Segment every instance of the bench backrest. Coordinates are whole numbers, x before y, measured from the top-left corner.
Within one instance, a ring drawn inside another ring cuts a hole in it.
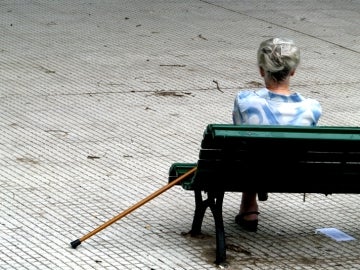
[[[339,127],[321,126],[313,127],[291,126],[267,126],[220,124],[209,124],[205,130],[197,163],[197,170],[192,180],[192,188],[198,188],[204,190],[246,191],[271,192],[344,193],[360,193],[360,127]]]

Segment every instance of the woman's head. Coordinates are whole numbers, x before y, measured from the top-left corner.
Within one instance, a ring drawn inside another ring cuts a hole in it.
[[[272,38],[262,42],[259,47],[257,55],[258,66],[265,72],[275,81],[279,82],[284,80],[295,70],[298,65],[300,61],[300,51],[298,47],[294,44],[293,40],[285,38]]]

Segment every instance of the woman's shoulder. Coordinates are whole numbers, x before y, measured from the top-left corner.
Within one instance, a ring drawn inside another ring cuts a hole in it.
[[[268,92],[266,88],[261,88],[257,89],[240,89],[242,90],[238,91],[237,96],[238,98],[243,99],[251,97],[260,97],[268,94]]]
[[[300,100],[301,99],[303,102],[307,102],[305,103],[311,104],[315,106],[321,106],[319,101],[317,99],[310,97],[306,97],[299,93],[296,93],[296,94]]]
[[[303,108],[307,108],[307,110],[312,111],[314,116],[317,120],[316,121],[319,119],[322,113],[322,108],[321,104],[317,99],[309,97],[304,97],[299,94],[298,95],[301,99],[301,103],[300,103]]]

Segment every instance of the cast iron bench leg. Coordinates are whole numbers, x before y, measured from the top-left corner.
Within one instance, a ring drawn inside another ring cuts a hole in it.
[[[209,207],[212,212],[215,221],[216,239],[216,259],[215,263],[218,264],[225,262],[226,258],[226,253],[225,236],[223,220],[222,213],[222,207],[224,195],[224,192],[208,192],[207,200],[203,200],[201,190],[195,190],[195,212],[191,232],[191,236],[195,236],[201,234],[201,228],[203,220],[207,207]]]
[[[203,200],[201,192],[201,190],[196,190],[194,191],[195,195],[195,211],[192,226],[191,232],[191,236],[195,236],[201,234],[201,229],[204,216],[206,210],[209,205],[208,202],[208,200]]]
[[[211,210],[215,221],[216,239],[216,259],[215,263],[219,265],[220,264],[226,261],[226,250],[225,235],[223,219],[222,212],[222,207],[224,195],[224,192],[216,192],[212,193],[209,193],[208,198],[209,196],[209,201],[211,202],[210,207]]]

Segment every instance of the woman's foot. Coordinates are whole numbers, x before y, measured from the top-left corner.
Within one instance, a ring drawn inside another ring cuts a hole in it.
[[[241,201],[239,214],[235,217],[235,222],[243,228],[248,231],[255,232],[257,231],[258,220],[259,210],[256,198],[257,194],[258,193],[252,192],[243,192]]]
[[[241,227],[246,230],[250,232],[257,232],[258,220],[257,215],[258,217],[259,213],[258,211],[250,211],[248,212],[239,213],[235,218],[235,222]],[[250,218],[251,216],[251,220]]]

